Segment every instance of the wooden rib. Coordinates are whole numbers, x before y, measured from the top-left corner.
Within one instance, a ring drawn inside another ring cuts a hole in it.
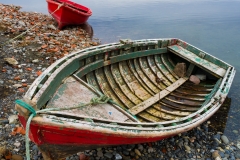
[[[201,96],[205,96],[211,92],[201,91],[197,91],[191,90],[184,88],[179,87],[179,88],[175,91],[184,95],[188,95]]]
[[[170,73],[177,79],[179,79],[179,77],[175,74],[173,70],[174,70],[173,66],[171,65],[167,58],[167,54],[161,54],[161,59],[163,63]]]
[[[140,116],[144,119],[151,122],[161,122],[166,120],[163,120],[154,116],[151,115],[145,112],[142,112],[138,114]]]
[[[124,81],[122,76],[119,70],[118,65],[119,64],[114,64],[112,65],[111,66],[111,71],[114,78],[119,87],[122,91],[134,104],[138,104],[142,102],[138,97],[134,95],[127,85]]]
[[[185,85],[181,86],[181,88],[190,90],[199,91],[207,92],[211,92],[213,88],[207,88],[196,85]]]
[[[165,103],[168,107],[179,110],[188,111],[196,111],[200,108],[199,107],[195,107],[179,104],[178,104],[174,102],[172,102],[164,98],[164,99],[161,100],[161,102]]]
[[[120,71],[122,75],[125,80],[125,82],[130,83],[128,82],[135,83],[133,82],[137,83],[135,78],[130,71],[126,63],[127,62],[120,62],[119,65]],[[167,120],[172,120],[177,118],[177,116],[173,116],[165,113],[164,112],[160,112],[152,107],[151,107],[146,110],[146,113],[147,111],[150,115],[151,114],[156,117]],[[141,85],[139,84],[137,85],[135,86],[137,87],[132,87],[132,90],[135,90],[135,94],[138,95],[137,92],[137,90],[141,88],[143,89]],[[140,96],[137,96],[143,100],[147,100],[146,99],[150,98],[151,95],[146,96],[148,97],[141,98]],[[132,84],[128,84],[129,87],[133,86]]]
[[[103,93],[109,97],[110,97],[116,102],[122,106],[125,106],[118,98],[115,94],[111,87],[109,85],[105,77],[104,76],[102,69],[102,68],[95,70],[95,74],[98,81],[98,83]]]
[[[152,108],[147,108],[145,111],[153,115],[154,116],[164,120],[172,120],[176,119],[181,118],[180,116],[176,116],[163,112],[156,109],[154,108],[156,107],[150,107]]]
[[[110,67],[111,66],[105,66],[104,68],[104,72],[107,79],[111,87],[114,91],[118,97],[127,108],[130,108],[134,106],[135,104],[128,99],[130,98],[126,97],[126,96],[119,87],[115,81],[111,72]]]
[[[163,80],[163,82],[166,86],[170,86],[171,84],[171,82],[166,78],[164,74],[162,74],[161,69],[160,71],[158,67],[157,67],[153,58],[153,56],[148,56],[147,59],[148,64],[153,73],[157,74],[157,76]]]
[[[159,102],[161,103],[154,105],[154,108],[160,111],[160,112],[164,112],[170,114],[183,117],[183,116],[187,116],[193,112],[183,111],[182,111],[174,109],[167,107],[163,102]]]
[[[154,95],[155,93],[149,88],[147,87],[149,86],[145,86],[147,85],[143,82],[142,78],[138,77],[140,76],[138,75],[136,69],[135,71],[135,66],[134,66],[132,61],[130,60],[128,60],[128,65],[132,73],[138,81],[142,86],[149,94]]]
[[[163,74],[167,77],[169,81],[174,82],[176,81],[176,79],[169,71],[165,66],[162,61],[160,55],[156,55],[154,56],[155,62],[156,63],[158,68],[160,69],[158,70],[161,70]]]
[[[138,59],[134,59],[134,64],[137,72],[139,76],[140,78],[141,76],[141,78],[146,85],[147,86],[153,91],[156,93],[160,92],[160,88],[159,90],[158,87],[155,86],[146,76],[141,69],[139,64],[137,60]]]
[[[196,106],[200,107],[202,104],[202,102],[197,101],[193,101],[185,99],[179,99],[173,96],[169,96],[169,94],[166,98],[165,96],[165,99],[171,102],[173,102],[177,104],[181,104],[191,106]]]
[[[142,70],[151,81],[151,82],[161,90],[162,90],[166,88],[166,85],[162,83],[162,82],[158,84],[156,81],[157,76],[155,72],[154,74],[151,69],[150,69],[148,65],[145,57],[141,58],[139,58],[139,63]]]
[[[175,82],[170,86],[163,90],[159,93],[150,98],[146,100],[141,103],[140,103],[129,110],[131,113],[135,115],[152,105],[158,101],[162,99],[173,91],[184,83],[188,78],[181,78]]]
[[[167,58],[171,66],[174,68],[175,65],[176,67],[176,65],[172,60],[169,55],[170,54],[167,54]]]
[[[122,62],[120,62],[119,65],[119,69],[122,76],[128,86],[136,96],[142,100],[145,100],[151,97],[151,95],[141,86],[132,73],[129,69],[126,61]]]
[[[111,66],[111,72],[114,78],[115,82],[117,82],[118,85],[121,90],[126,96],[127,97],[134,103],[135,103],[135,105],[142,102],[139,98],[134,95],[125,83],[117,65],[118,64],[114,64],[112,65]],[[162,120],[158,118],[151,115],[146,112],[143,112],[140,114],[137,115],[149,121],[154,122],[158,122]]]
[[[172,92],[174,93],[169,94],[175,97],[186,99],[198,101],[205,101],[205,97],[197,96],[189,94],[191,95],[184,95],[177,92]]]
[[[101,91],[100,87],[99,86],[95,76],[94,76],[93,72],[89,72],[86,76],[87,83],[93,86],[100,91]]]

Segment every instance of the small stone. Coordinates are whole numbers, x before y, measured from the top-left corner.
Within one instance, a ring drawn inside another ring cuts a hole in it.
[[[191,75],[189,81],[190,81],[197,85],[200,83],[200,79],[196,76],[195,75]]]
[[[137,149],[134,150],[137,155],[140,156],[141,156],[141,152]]]
[[[56,30],[56,27],[55,26],[51,24],[52,25],[48,25],[48,28],[51,29]]]
[[[138,145],[138,150],[142,151],[143,149],[143,145],[139,144]]]
[[[22,144],[20,142],[16,142],[15,141],[14,146],[18,147]]]
[[[122,158],[122,156],[120,154],[116,153],[115,158],[115,160],[121,160]]]
[[[191,148],[187,145],[184,145],[185,148],[188,153],[192,152],[191,151]]]
[[[99,157],[103,157],[103,155],[102,151],[97,151],[97,156]]]
[[[113,154],[109,152],[108,152],[104,154],[104,156],[110,159],[112,158]]]
[[[219,151],[214,151],[212,154],[212,156],[215,160],[218,156],[220,159],[220,156],[218,152]]]
[[[34,59],[33,61],[32,59],[32,63],[38,63],[40,61],[38,59]]]
[[[154,149],[151,147],[148,148],[148,153],[150,153],[154,152]]]
[[[240,159],[240,151],[239,151],[235,153],[235,158]]]
[[[17,123],[18,116],[16,115],[10,115],[8,119],[9,120],[9,124],[12,124]]]
[[[19,155],[12,155],[12,159],[10,160],[23,160],[23,157]]]
[[[236,146],[238,147],[239,150],[240,148],[240,142],[238,142]]]
[[[1,146],[0,149],[0,157],[4,155],[7,150],[8,149],[4,146]]]
[[[12,65],[17,65],[18,63],[18,61],[13,58],[4,58],[5,61]]]
[[[18,24],[22,26],[23,26],[27,25],[22,21],[18,21]]]
[[[228,144],[229,142],[228,138],[224,135],[223,136],[222,134],[221,139],[223,142],[223,143]]]
[[[233,130],[233,133],[238,134],[238,131],[237,130]]]

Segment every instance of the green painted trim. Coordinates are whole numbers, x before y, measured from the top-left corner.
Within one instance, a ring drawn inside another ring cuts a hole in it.
[[[167,48],[160,48],[156,49],[143,51],[133,52],[126,54],[116,56],[112,57],[110,57],[110,62],[106,64],[104,64],[104,60],[100,60],[89,64],[81,68],[76,74],[79,77],[81,77],[92,71],[102,67],[108,65],[122,61],[136,58],[140,57],[144,57],[145,56],[158,54],[167,53]]]
[[[216,58],[201,50],[187,43],[182,41],[178,41],[178,45],[191,52],[202,58],[215,64],[216,65],[220,66],[225,69],[229,68],[228,67],[228,65],[220,60]],[[204,57],[201,56],[204,55]]]
[[[110,57],[111,64],[114,63],[126,60],[137,58],[146,56],[159,54],[166,53],[167,53],[167,48],[157,48],[159,49],[154,49],[141,51],[133,52],[126,54],[115,56],[114,57]]]
[[[57,73],[56,77],[55,76],[54,81],[51,81],[51,82],[47,87],[44,92],[44,94],[41,94],[37,101],[37,108],[41,108],[42,106],[46,104],[46,103],[55,92],[56,90],[62,82],[62,80],[70,75],[76,71],[79,67],[79,62],[76,58],[74,61],[66,66],[64,66],[64,68]]]

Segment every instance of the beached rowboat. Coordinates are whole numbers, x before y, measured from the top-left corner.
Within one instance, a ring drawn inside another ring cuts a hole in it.
[[[23,98],[22,105],[17,104],[16,108],[19,113],[19,118],[24,127],[29,116],[29,111],[24,108],[24,104],[29,104],[36,110],[45,112],[38,114],[32,119],[29,136],[32,141],[37,144],[46,159],[59,159],[75,153],[81,150],[107,146],[126,144],[133,144],[160,140],[190,130],[205,121],[216,112],[224,101],[228,93],[235,74],[234,67],[183,41],[178,39],[149,39],[136,41],[124,40],[118,43],[107,44],[89,48],[72,53],[57,61],[44,71],[33,83]],[[71,107],[79,107],[78,109],[66,110],[59,110]],[[53,107],[56,111],[48,109]],[[92,105],[83,105],[89,103]]]
[[[79,25],[85,23],[92,14],[92,13],[91,9],[87,8],[87,7],[73,2],[69,0],[46,0],[48,4],[48,10],[51,15],[52,13],[53,18],[57,21],[58,25],[58,28],[61,29],[65,26],[70,25]]]

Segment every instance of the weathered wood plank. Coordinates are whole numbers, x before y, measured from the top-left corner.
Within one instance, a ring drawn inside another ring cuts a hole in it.
[[[105,66],[104,68],[104,72],[109,84],[112,88],[118,97],[124,105],[128,108],[130,108],[134,106],[134,103],[130,101],[128,97],[126,97],[126,96],[118,86],[118,85],[114,79],[114,78],[111,72],[110,67],[111,66]]]
[[[179,77],[177,76],[173,70],[174,70],[174,68],[168,60],[167,55],[168,54],[161,54],[161,59],[164,65],[168,70],[171,74],[172,75],[177,79],[179,79]]]
[[[203,69],[206,70],[217,77],[223,77],[225,75],[226,71],[224,68],[213,63],[204,59],[189,51],[178,45],[174,45],[172,46],[168,46],[168,49],[174,53],[191,62]]]
[[[147,87],[148,85],[149,89],[155,93],[156,93],[160,92],[160,88],[159,90],[158,87],[155,86],[144,73],[140,67],[139,62],[138,63],[137,59],[132,60],[134,61],[134,65],[137,72],[139,76],[146,85]]]
[[[131,113],[135,115],[144,110],[150,106],[157,102],[165,97],[173,91],[175,90],[185,82],[189,79],[186,76],[185,78],[181,78],[165,89],[161,91],[157,94],[150,98],[145,101],[142,102],[130,109],[129,110]]]
[[[161,69],[161,71],[171,82],[175,82],[176,80],[176,79],[168,70],[163,63],[161,59],[160,55],[155,55],[154,58],[156,64],[159,69],[160,71]]]

